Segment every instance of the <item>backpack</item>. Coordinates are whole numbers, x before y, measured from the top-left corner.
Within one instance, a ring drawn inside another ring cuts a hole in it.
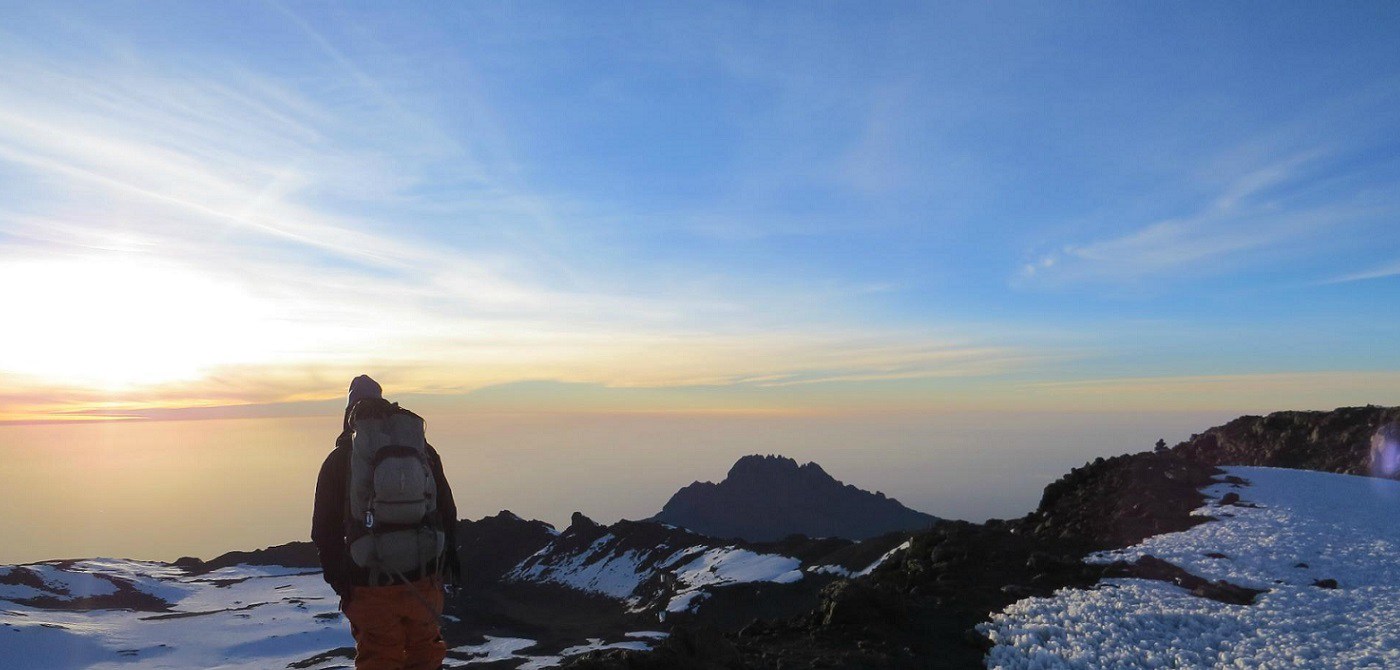
[[[384,574],[400,578],[412,571],[421,571],[431,562],[438,561],[445,548],[445,536],[437,510],[437,485],[429,463],[424,420],[412,412],[380,398],[369,398],[357,402],[351,411],[350,425],[352,431],[346,526],[350,558],[356,565],[369,570],[375,585]]]

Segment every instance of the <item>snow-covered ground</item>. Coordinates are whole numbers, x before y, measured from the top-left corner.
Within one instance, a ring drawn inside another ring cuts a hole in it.
[[[1251,605],[1232,605],[1194,596],[1171,583],[1134,579],[1110,579],[1091,590],[1063,589],[1050,598],[1031,598],[1015,603],[980,627],[996,644],[987,657],[988,668],[1025,669],[1076,668],[1400,668],[1400,482],[1319,472],[1252,467],[1231,467],[1224,470],[1249,482],[1244,488],[1222,483],[1205,489],[1210,502],[1195,513],[1218,518],[1183,532],[1155,536],[1131,548],[1090,557],[1099,562],[1153,555],[1209,580],[1221,580],[1266,591]],[[1254,507],[1219,504],[1221,498],[1232,491]],[[1314,585],[1335,579],[1336,589]]]
[[[876,560],[861,570],[853,570],[837,565],[819,565],[807,567],[807,571],[816,574],[830,574],[849,579],[866,576],[901,552],[910,548],[913,540],[907,540],[888,551]]]
[[[637,639],[608,643],[596,638],[588,640],[586,644],[566,648],[556,655],[532,656],[521,653],[534,646],[536,642],[530,639],[486,636],[486,643],[453,648],[453,655],[465,655],[471,657],[466,662],[455,664],[450,660],[444,667],[451,668],[483,663],[490,663],[520,659],[524,661],[515,670],[538,670],[555,666],[570,656],[579,655],[593,651],[611,649],[648,650],[652,645],[645,640],[658,640],[666,638],[666,633],[651,631],[641,631],[627,634]]]
[[[229,670],[283,667],[338,647],[354,646],[333,594],[317,572],[268,566],[236,566],[197,576],[186,576],[183,571],[168,564],[104,559],[85,561],[0,568],[0,577],[21,569],[40,575],[44,588],[21,585],[0,585],[0,665],[9,670],[220,668]],[[110,609],[71,611],[22,605],[12,601],[48,596],[60,602],[87,595],[111,595],[121,583],[170,603],[171,612],[157,612]]]
[[[241,565],[193,576],[170,564],[106,559],[0,567],[0,581],[17,583],[0,583],[0,670],[186,670],[190,669],[255,670],[287,667],[294,662],[309,670],[348,666],[346,649],[355,645],[338,607],[338,600],[316,571],[297,568]],[[485,644],[455,648],[445,667],[465,667],[508,659],[523,659],[522,669],[550,668],[569,656],[610,648],[647,649],[666,633],[642,630],[613,643],[594,640],[550,654],[529,654],[536,641],[522,638],[488,638]],[[137,611],[119,608],[72,611],[61,609],[76,599],[93,596],[114,596],[123,592],[147,594],[165,602],[169,611]]]
[[[670,588],[663,592],[664,612],[675,613],[692,610],[709,596],[710,590],[730,585],[757,582],[791,583],[804,579],[800,560],[786,556],[759,553],[736,547],[691,546],[672,551],[658,560],[639,550],[622,550],[617,547],[617,538],[608,533],[581,551],[554,553],[552,544],[522,563],[505,576],[508,580],[548,582],[627,601],[635,611],[643,611],[655,605],[643,587],[660,574],[665,574]],[[664,546],[656,548],[658,552],[669,551]]]
[[[708,596],[706,589],[733,584],[759,582],[790,583],[802,580],[801,562],[797,559],[779,555],[763,554],[733,547],[717,548],[695,547],[679,551],[661,563],[659,567],[672,570],[675,580],[676,590],[665,608],[668,613],[691,611]]]

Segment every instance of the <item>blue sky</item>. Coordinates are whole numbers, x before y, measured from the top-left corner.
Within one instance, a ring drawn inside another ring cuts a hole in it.
[[[0,6],[0,262],[5,280],[39,286],[18,304],[33,327],[0,343],[1,411],[26,416],[59,408],[297,401],[339,394],[344,375],[365,368],[421,393],[465,394],[502,384],[546,382],[644,406],[1135,407],[1261,409],[1400,402],[1400,224],[1400,9],[1392,4],[905,4],[177,3]]]

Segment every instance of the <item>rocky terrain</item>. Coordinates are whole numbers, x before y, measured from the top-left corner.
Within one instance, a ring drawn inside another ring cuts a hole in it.
[[[784,618],[808,611],[818,603],[821,588],[837,580],[869,572],[909,536],[896,533],[862,543],[836,539],[815,540],[795,535],[775,544],[715,539],[675,527],[647,521],[623,521],[603,526],[576,512],[569,527],[559,532],[537,521],[526,521],[505,512],[476,522],[464,521],[458,529],[465,569],[471,573],[460,596],[463,618],[476,622],[477,629],[502,634],[529,631],[537,638],[558,633],[563,621],[573,620],[581,607],[588,610],[586,629],[575,632],[586,637],[684,621],[735,630],[755,617]]]
[[[1089,586],[1105,575],[1128,574],[1174,579],[1179,575],[1153,572],[1157,565],[1084,565],[1080,560],[1087,551],[1120,546],[1159,532],[1186,528],[1205,519],[1189,515],[1204,500],[1197,490],[1209,484],[1218,470],[1169,454],[1144,454],[1096,460],[1051,485],[1036,512],[1021,519],[980,524],[947,520],[914,537],[910,546],[863,578],[838,582],[824,588],[818,606],[798,617],[780,621],[757,621],[730,635],[692,631],[675,635],[651,654],[601,654],[577,660],[570,668],[812,668],[820,667],[978,668],[989,644],[973,627],[993,613],[1028,595],[1048,595],[1063,586]],[[695,637],[712,636],[706,644],[694,644]]]
[[[444,633],[454,644],[448,667],[692,668],[979,668],[993,644],[985,635],[989,621],[1014,610],[1040,617],[1053,610],[1028,608],[1026,597],[1047,597],[1064,587],[1089,588],[1105,579],[1172,586],[1174,595],[1234,606],[1255,604],[1271,583],[1206,568],[1231,557],[1222,552],[1169,560],[1138,548],[1221,519],[1262,514],[1245,498],[1249,483],[1220,469],[1226,466],[1278,466],[1357,474],[1375,471],[1375,462],[1398,446],[1372,437],[1400,414],[1400,408],[1367,407],[1243,417],[1166,449],[1092,461],[1047,486],[1036,509],[1022,518],[981,523],[938,520],[921,532],[893,532],[859,541],[786,532],[759,534],[769,541],[731,540],[654,520],[599,524],[578,513],[564,530],[508,513],[458,523],[457,535],[466,583],[448,602]],[[7,637],[12,645],[79,645],[84,651],[71,668],[117,655],[174,668],[211,654],[253,653],[231,667],[343,668],[351,652],[332,595],[320,582],[310,543],[291,543],[257,551],[233,552],[208,561],[188,557],[170,564],[102,560],[53,562],[0,568],[4,626],[31,637]],[[749,457],[738,462],[724,483],[688,486],[671,501],[756,496],[760,481],[772,483],[770,501],[750,500],[761,509],[802,510],[801,481],[818,491],[805,499],[877,501],[869,509],[909,511],[893,500],[843,485],[816,466],[773,457]],[[116,643],[162,636],[149,630],[178,628],[184,636],[169,645]],[[1304,584],[1335,590],[1338,582],[1321,573]],[[1250,542],[1237,537],[1220,543],[1240,553]],[[781,517],[795,528],[806,522],[804,513]],[[210,630],[239,630],[222,643]],[[1304,520],[1309,509],[1298,508],[1289,513]],[[91,612],[93,625],[77,625]]]
[[[872,493],[836,480],[815,463],[798,464],[795,460],[779,456],[755,456],[740,458],[720,483],[695,482],[679,490],[651,520],[682,527],[701,534],[719,538],[736,538],[754,542],[775,541],[792,534],[862,540],[892,532],[920,530],[930,527],[938,518],[909,508],[879,492]]]
[[[1107,577],[1134,577],[1177,584],[1199,598],[1238,604],[1251,603],[1259,591],[1228,582],[1208,580],[1148,555],[1129,562],[1085,563],[1087,553],[1130,546],[1155,535],[1188,529],[1213,518],[1191,513],[1207,502],[1202,490],[1227,477],[1216,465],[1262,465],[1358,474],[1371,472],[1373,434],[1400,414],[1400,408],[1365,407],[1322,412],[1282,412],[1263,417],[1245,417],[1203,433],[1171,449],[1095,460],[1048,485],[1037,510],[1020,519],[975,524],[947,520],[914,537],[908,548],[864,577],[835,583],[823,589],[820,605],[801,616],[779,621],[756,620],[735,633],[682,627],[651,653],[599,652],[573,659],[568,667],[598,670],[625,668],[981,668],[991,643],[975,627],[991,615],[1028,596],[1048,596],[1060,587],[1088,587]],[[1245,504],[1228,494],[1220,500],[1224,505]]]
[[[1174,447],[1172,451],[1194,461],[1214,465],[1244,465],[1280,467],[1362,475],[1397,476],[1393,468],[1386,472],[1379,472],[1380,464],[1372,448],[1372,438],[1381,426],[1400,421],[1400,407],[1366,406],[1323,411],[1290,411],[1273,413],[1266,416],[1243,416],[1224,425],[1212,428]]]

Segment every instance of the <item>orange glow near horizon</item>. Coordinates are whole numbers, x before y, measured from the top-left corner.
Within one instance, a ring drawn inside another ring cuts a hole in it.
[[[742,414],[838,414],[854,412],[1271,410],[1395,402],[1400,372],[1329,372],[1047,380],[1025,376],[1043,361],[1020,350],[973,346],[909,332],[859,337],[840,332],[710,332],[584,323],[571,330],[560,322],[510,318],[482,323],[478,314],[445,316],[431,310],[409,310],[394,296],[363,304],[352,291],[291,299],[184,264],[119,253],[23,260],[0,266],[0,284],[25,288],[8,296],[22,320],[0,332],[0,423],[121,421],[133,419],[291,415],[305,410],[299,406],[340,398],[347,380],[365,371],[381,379],[391,396],[435,397],[438,405],[467,411]]]

